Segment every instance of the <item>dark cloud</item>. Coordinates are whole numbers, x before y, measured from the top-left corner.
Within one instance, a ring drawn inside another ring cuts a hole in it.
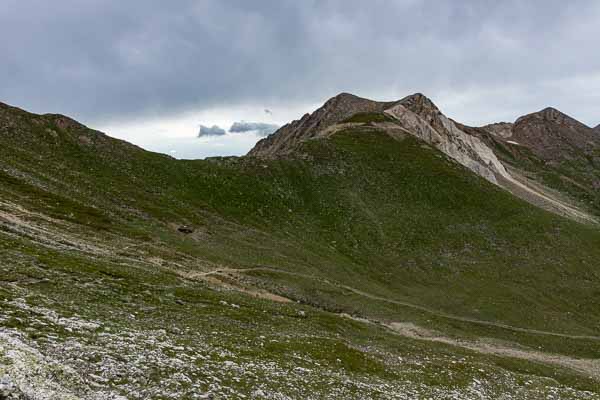
[[[600,98],[600,54],[598,50],[600,1],[514,0],[417,1],[413,0],[279,0],[179,0],[176,5],[160,0],[4,0],[0,12],[0,100],[38,111],[66,113],[89,122],[167,115],[182,111],[247,104],[277,104],[278,108],[295,104],[318,103],[343,90],[378,99],[394,99],[416,91],[427,93],[452,115],[467,122],[504,119],[552,105],[590,124],[597,123]]]
[[[222,136],[226,134],[225,130],[216,125],[214,125],[211,127],[200,125],[199,134],[198,132],[198,137],[213,136]]]
[[[234,122],[229,130],[229,131],[233,133],[256,132],[260,136],[266,136],[276,131],[279,127],[279,125],[259,122],[253,122],[241,121],[239,122]]]

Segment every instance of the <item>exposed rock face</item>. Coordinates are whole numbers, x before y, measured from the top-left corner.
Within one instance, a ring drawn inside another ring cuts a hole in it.
[[[600,124],[594,128],[594,131],[598,134],[600,134]]]
[[[289,153],[295,149],[302,141],[317,136],[319,132],[360,112],[381,112],[395,103],[379,102],[370,100],[346,93],[342,93],[330,99],[320,108],[311,114],[305,114],[300,120],[296,120],[283,126],[273,134],[264,139],[260,140],[256,145],[249,153],[248,155],[266,157],[280,155]]]
[[[508,174],[504,167],[489,147],[477,137],[468,134],[458,128],[456,124],[445,116],[428,98],[421,94],[416,94],[403,99],[384,112],[398,120],[402,127],[415,136],[432,145],[447,155],[476,173],[496,184],[496,173],[506,177]]]
[[[513,123],[501,122],[487,125],[480,128],[485,130],[494,136],[505,139],[512,137],[512,133]]]
[[[592,129],[561,112],[553,108],[547,108],[541,111],[520,117],[513,126],[511,139],[528,148],[537,156],[542,159],[551,162],[578,157],[582,152],[586,153],[600,146],[600,138]]]

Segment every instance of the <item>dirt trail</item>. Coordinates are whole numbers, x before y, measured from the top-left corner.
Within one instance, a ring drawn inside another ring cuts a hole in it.
[[[396,300],[371,294],[349,286],[326,279],[321,277],[292,272],[270,267],[253,267],[255,268],[239,269],[224,268],[201,273],[195,273],[190,277],[204,277],[212,275],[218,275],[235,274],[258,271],[272,272],[290,275],[310,279],[318,280],[329,285],[349,291],[360,296],[374,300],[381,301],[410,308],[440,317],[457,321],[499,328],[512,331],[538,335],[552,336],[578,340],[595,340],[600,341],[600,336],[586,335],[577,335],[562,333],[519,327],[501,323],[489,321],[485,321],[467,317],[463,317],[446,313],[441,311],[403,301]]]
[[[349,318],[361,322],[382,326],[390,330],[394,333],[408,338],[446,344],[467,349],[479,353],[488,354],[498,356],[515,358],[557,366],[570,369],[593,378],[600,380],[600,360],[590,359],[579,359],[557,354],[548,353],[532,350],[526,350],[508,346],[504,344],[489,340],[467,341],[445,336],[438,332],[420,327],[410,322],[396,322],[385,324],[379,322],[366,319],[353,317],[346,314],[341,314],[342,317]]]
[[[533,350],[513,347],[492,339],[478,340],[471,341],[445,336],[440,332],[420,327],[410,322],[398,322],[384,323],[380,321],[356,317],[345,314],[338,314],[342,317],[365,323],[381,326],[396,334],[413,339],[441,343],[466,349],[479,353],[505,357],[509,357],[567,368],[594,379],[600,380],[600,360],[590,359],[581,359]],[[201,279],[214,279],[215,275],[229,276],[256,271],[262,271],[279,273],[311,279],[317,279],[330,285],[347,290],[364,297],[375,300],[388,302],[408,307],[438,316],[458,321],[497,327],[503,329],[539,335],[555,336],[573,339],[600,340],[600,336],[572,335],[511,326],[505,324],[479,320],[452,315],[417,305],[373,295],[345,285],[314,276],[281,270],[269,267],[256,267],[244,269],[225,268],[204,272],[188,274],[188,278]]]
[[[289,303],[294,301],[290,299],[263,289],[250,288],[245,286],[237,285],[223,281],[214,275],[218,275],[235,274],[242,270],[224,268],[206,272],[179,272],[180,275],[187,279],[194,279],[192,280],[200,279],[207,282],[207,283],[233,290],[239,291],[254,297],[268,300],[283,303]]]

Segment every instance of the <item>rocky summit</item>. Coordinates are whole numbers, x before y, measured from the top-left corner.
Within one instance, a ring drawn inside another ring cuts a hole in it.
[[[512,134],[510,138],[516,142],[525,146],[541,159],[551,162],[577,157],[579,153],[592,153],[600,147],[600,138],[587,126],[553,108],[547,108],[541,111],[523,116],[516,120],[512,128]]]
[[[182,160],[147,151],[89,128],[63,115],[38,115],[0,103],[0,399],[600,399],[600,179],[598,135],[591,129],[553,108],[505,122],[475,128],[450,119],[424,94],[415,94],[390,102],[374,101],[343,93],[260,141],[248,156]]]
[[[252,156],[271,156],[288,153],[298,147],[299,143],[307,139],[314,137],[320,132],[332,125],[339,123],[352,116],[359,113],[373,113],[382,112],[394,104],[392,103],[379,102],[366,99],[347,93],[342,93],[327,101],[323,106],[311,114],[306,114],[299,120],[295,120],[279,129],[276,133],[258,142],[256,146],[248,154]]]

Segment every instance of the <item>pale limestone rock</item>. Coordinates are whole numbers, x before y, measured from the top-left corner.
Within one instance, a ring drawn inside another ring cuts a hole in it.
[[[438,149],[462,165],[497,185],[496,174],[508,177],[508,173],[491,149],[478,138],[462,131],[450,120],[441,113],[437,113],[437,129],[423,118],[402,104],[397,104],[384,112],[399,121],[402,126],[410,133]]]

